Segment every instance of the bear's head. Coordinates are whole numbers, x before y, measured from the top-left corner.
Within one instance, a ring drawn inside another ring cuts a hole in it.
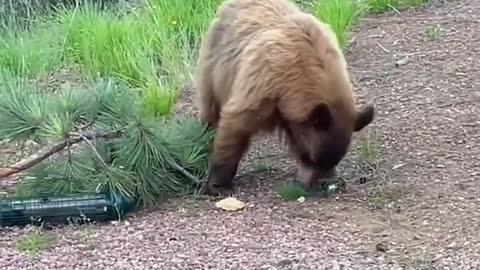
[[[338,164],[344,157],[348,151],[353,133],[361,130],[371,123],[374,117],[374,105],[367,105],[357,110],[353,110],[353,113],[347,113],[343,110],[334,107],[323,102],[315,105],[307,115],[307,117],[303,122],[289,125],[287,133],[289,134],[291,150],[296,158],[298,166],[297,179],[306,186],[310,187],[316,183],[320,178],[332,177],[335,173],[335,169]]]

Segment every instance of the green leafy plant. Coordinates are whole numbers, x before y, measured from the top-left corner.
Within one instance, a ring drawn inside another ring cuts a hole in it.
[[[299,198],[307,195],[307,191],[299,184],[294,182],[288,181],[280,186],[279,191],[278,189],[278,194],[282,200],[289,201],[297,200]]]
[[[335,180],[331,179],[325,179],[313,187],[307,189],[303,187],[300,183],[293,181],[289,181],[284,183],[280,186],[278,190],[278,194],[283,200],[288,201],[296,200],[301,197],[323,196],[327,196],[335,191],[343,188],[345,184],[342,179]]]

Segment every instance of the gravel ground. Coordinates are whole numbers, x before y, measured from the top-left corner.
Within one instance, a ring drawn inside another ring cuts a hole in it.
[[[367,145],[378,148],[377,167],[368,171],[361,161],[366,157],[361,151],[353,151],[342,164],[340,170],[347,181],[347,191],[329,198],[308,199],[304,203],[279,201],[272,188],[290,176],[291,162],[278,153],[275,140],[259,139],[242,165],[238,197],[247,203],[247,209],[237,213],[227,213],[215,209],[213,200],[173,200],[154,210],[139,212],[119,223],[77,228],[58,228],[47,233],[57,239],[34,260],[15,248],[15,238],[31,229],[0,229],[0,269],[263,269],[416,269],[480,269],[480,198],[479,178],[480,157],[480,0],[461,0],[435,4],[419,11],[387,14],[363,19],[354,31],[348,57],[361,100],[374,99],[378,109],[378,117],[371,129],[377,136],[375,140],[358,139],[355,143],[356,148]],[[191,107],[187,90],[177,110]],[[438,25],[441,29],[438,36],[431,25]],[[255,161],[258,156],[266,157],[263,162]]]

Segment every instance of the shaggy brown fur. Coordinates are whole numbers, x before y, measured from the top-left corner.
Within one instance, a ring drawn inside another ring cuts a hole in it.
[[[231,192],[238,164],[249,146],[252,135],[260,131],[271,132],[277,129],[283,134],[292,153],[299,165],[298,178],[306,186],[311,186],[319,178],[331,173],[347,152],[353,132],[359,131],[372,122],[374,115],[373,104],[357,110],[346,63],[335,36],[329,26],[319,21],[313,16],[303,12],[287,0],[226,0],[219,8],[202,42],[194,82],[201,121],[217,129],[207,188],[207,193],[212,194]]]

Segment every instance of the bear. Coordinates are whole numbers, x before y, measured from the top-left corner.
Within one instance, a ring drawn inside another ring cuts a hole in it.
[[[259,133],[276,133],[297,163],[297,181],[309,189],[322,178],[335,175],[335,168],[348,152],[353,133],[361,130],[373,122],[375,109],[372,103],[357,108],[353,87],[347,68],[347,63],[333,31],[330,26],[304,11],[288,0],[227,0],[220,4],[201,41],[193,78],[193,86],[195,93],[195,103],[199,111],[198,117],[203,124],[214,129],[213,150],[210,157],[208,174],[204,188],[206,195],[228,195],[233,193],[233,183],[239,163],[248,149],[253,136]]]

